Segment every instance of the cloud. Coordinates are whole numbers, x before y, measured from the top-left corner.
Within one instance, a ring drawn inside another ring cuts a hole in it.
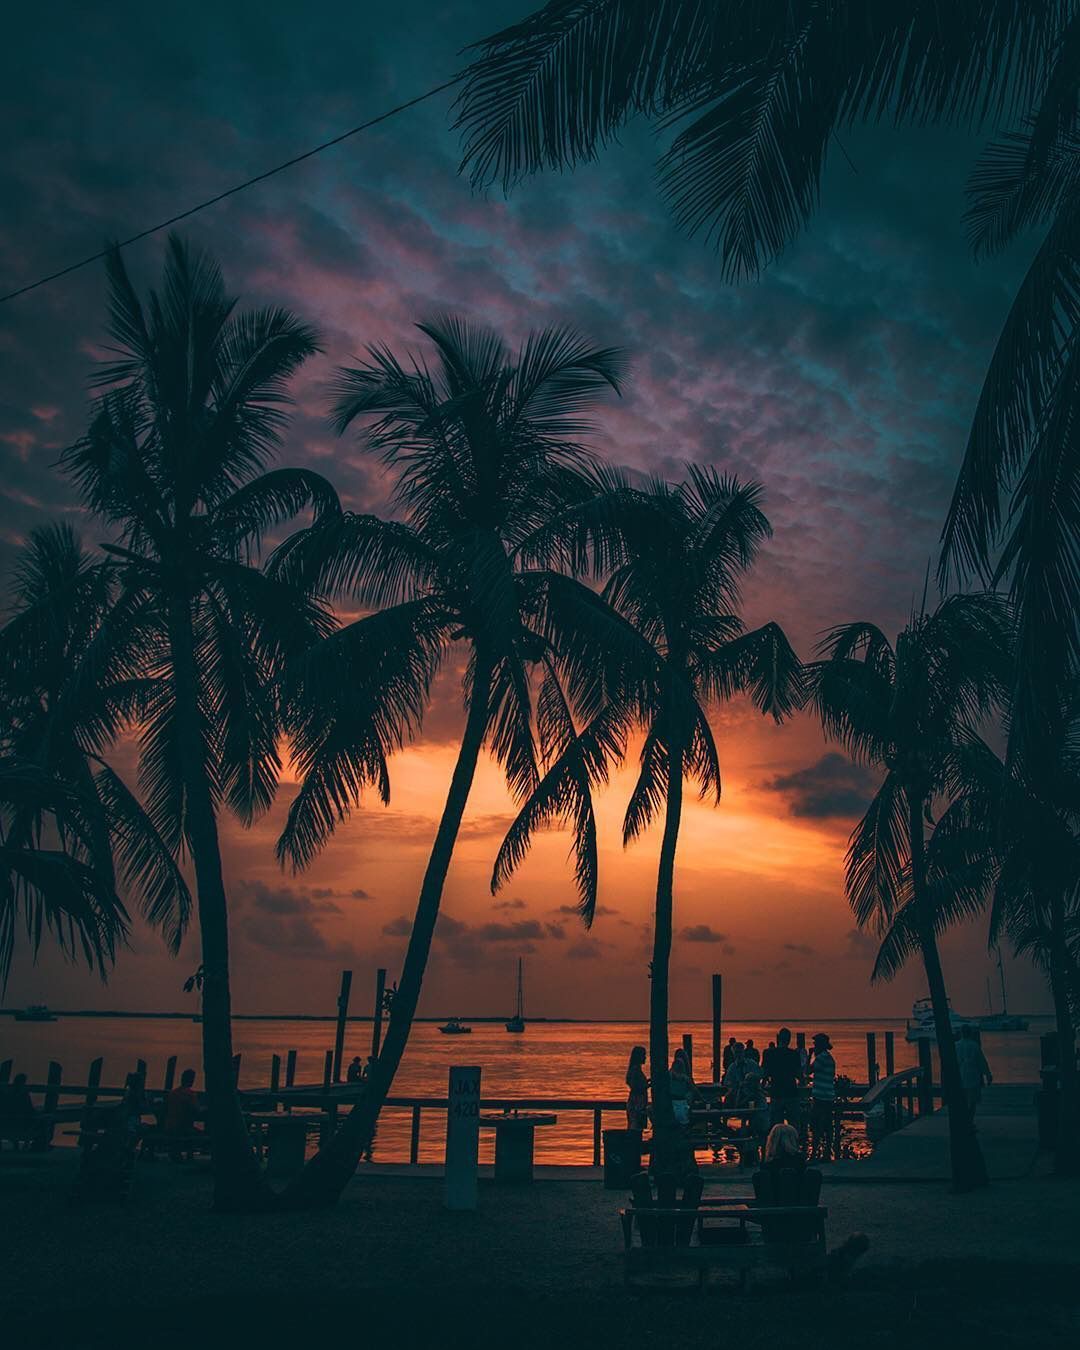
[[[341,914],[341,908],[326,898],[334,893],[325,889],[308,890],[284,885],[273,887],[258,879],[243,879],[236,883],[236,889],[245,899],[249,899],[254,908],[264,914],[293,915],[320,913],[325,914]]]
[[[549,938],[561,941],[566,939],[566,932],[564,924],[553,922],[547,922],[545,925],[545,930]]]
[[[875,959],[880,945],[879,940],[872,935],[857,928],[851,928],[846,934],[847,949],[844,954],[847,959],[870,960]]]
[[[534,920],[523,920],[510,923],[489,922],[479,925],[471,931],[478,941],[497,943],[541,939],[546,935],[539,921]]]
[[[294,955],[321,956],[329,954],[332,947],[312,919],[304,915],[287,915],[273,914],[261,916],[248,914],[241,917],[239,925],[241,931],[248,940],[256,945],[275,952]]]
[[[725,943],[728,935],[713,930],[708,924],[703,923],[685,927],[679,933],[680,938],[690,943]]]
[[[516,898],[507,899],[496,902],[493,906],[494,909],[506,911],[511,910],[519,910],[527,908],[526,903],[522,898]]]
[[[565,904],[557,907],[553,912],[581,918],[581,911],[579,905]],[[598,903],[594,910],[595,917],[613,917],[619,914],[619,910]]]
[[[412,930],[412,921],[402,914],[383,924],[382,933],[387,936],[394,937],[408,937]]]
[[[815,954],[815,948],[807,944],[795,943],[783,943],[783,950],[791,952],[805,957],[809,957]]]
[[[829,751],[813,764],[773,778],[764,785],[766,790],[777,793],[786,798],[789,810],[793,816],[814,819],[854,819],[864,812],[878,784],[878,775],[866,767],[854,764],[844,755]]]
[[[597,941],[589,939],[580,939],[568,948],[565,954],[570,960],[598,960],[601,955],[600,945]]]

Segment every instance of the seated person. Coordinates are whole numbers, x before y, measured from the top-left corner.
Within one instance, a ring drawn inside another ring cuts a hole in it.
[[[805,1169],[806,1160],[798,1132],[794,1126],[785,1121],[773,1126],[768,1135],[765,1146],[763,1168],[771,1170],[790,1170],[801,1171]]]
[[[5,1126],[29,1139],[32,1147],[39,1148],[47,1144],[49,1136],[49,1121],[35,1106],[27,1082],[27,1075],[19,1072],[5,1089],[0,1090],[0,1126]]]
[[[359,1056],[354,1056],[347,1068],[346,1079],[347,1083],[359,1083],[363,1082],[364,1076],[364,1069],[361,1060]]]
[[[195,1073],[194,1069],[185,1069],[181,1076],[180,1084],[167,1095],[165,1116],[163,1129],[166,1135],[180,1136],[198,1132],[196,1125],[199,1113],[198,1095],[194,1092]]]

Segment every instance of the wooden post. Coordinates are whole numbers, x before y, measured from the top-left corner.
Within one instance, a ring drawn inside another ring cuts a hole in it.
[[[449,1069],[447,1126],[445,1160],[444,1205],[449,1210],[475,1210],[477,1205],[478,1176],[479,1105],[481,1098],[481,1070],[479,1066],[454,1066]]]
[[[147,1062],[139,1057],[136,1064],[136,1072],[139,1076],[144,1087],[146,1082],[148,1070]]]
[[[297,1057],[297,1051],[294,1049],[290,1049],[287,1054],[286,1060],[285,1081],[285,1086],[290,1089],[294,1084],[296,1071]]]
[[[723,1074],[722,1067],[722,978],[721,974],[713,973],[712,978],[712,1081],[718,1084],[722,1079]]]
[[[233,1063],[234,1085],[238,1084],[239,1080],[242,1054],[238,1053],[233,1056],[232,1065]]]
[[[271,1093],[276,1094],[279,1092],[281,1069],[281,1056],[273,1053],[271,1061],[269,1085]],[[276,1109],[277,1104],[276,1099],[274,1104]]]
[[[382,1029],[383,1010],[386,980],[386,968],[378,968],[376,975],[376,984],[375,1003],[373,1013],[372,1048],[371,1053],[373,1057],[377,1059],[380,1053]]]
[[[866,1033],[866,1038],[868,1085],[872,1087],[878,1080],[878,1072],[876,1052],[876,1033],[871,1031]]]
[[[13,1066],[13,1060],[9,1058],[0,1063],[0,1087],[9,1083]]]
[[[333,1064],[333,1082],[341,1083],[341,1074],[344,1045],[345,1032],[352,978],[352,970],[343,970],[341,976],[341,982],[337,1005],[337,1020]]]
[[[57,1061],[50,1061],[48,1066],[47,1085],[43,1106],[43,1112],[46,1116],[50,1116],[56,1111],[59,1097],[59,1087],[62,1077],[62,1067]],[[51,1143],[54,1129],[53,1122],[49,1121],[47,1125],[47,1140]]]
[[[918,1095],[920,1115],[932,1113],[934,1109],[933,1088],[933,1063],[931,1043],[929,1037],[922,1037],[917,1041],[918,1047],[919,1066],[921,1070]]]
[[[693,1038],[691,1033],[684,1033],[682,1037],[682,1047],[686,1055],[690,1071],[690,1077],[693,1078]]]
[[[177,1055],[171,1055],[167,1061],[163,1088],[163,1092],[167,1095],[173,1088],[175,1079],[177,1063]]]
[[[412,1165],[418,1163],[421,1119],[421,1106],[417,1104],[412,1107],[410,1142],[410,1155],[409,1160]]]
[[[884,1032],[886,1075],[890,1078],[895,1072],[895,1033],[891,1030]]]
[[[595,1108],[593,1114],[593,1167],[600,1167],[602,1159],[602,1108]]]
[[[87,1108],[94,1106],[98,1097],[98,1088],[101,1080],[103,1069],[103,1058],[99,1057],[92,1061],[88,1071],[87,1080],[87,1091],[85,1099],[85,1104]]]
[[[333,1051],[328,1049],[325,1053],[324,1062],[323,1090],[328,1091],[331,1085],[333,1068]]]

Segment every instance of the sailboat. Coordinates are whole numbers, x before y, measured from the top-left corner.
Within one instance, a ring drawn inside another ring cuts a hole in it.
[[[512,1033],[524,1033],[526,1025],[523,1013],[523,980],[522,976],[523,964],[520,957],[518,961],[517,982],[516,1009],[515,1015],[505,1023],[506,1031]]]
[[[997,963],[1000,982],[1002,1007],[999,1013],[993,1012],[993,1003],[990,990],[990,981],[987,977],[987,993],[989,1014],[978,1018],[978,1024],[981,1030],[1000,1032],[1027,1031],[1029,1025],[1028,1021],[1014,1014],[1010,1015],[1007,1009],[1007,999],[1002,957],[999,947],[997,953]]]

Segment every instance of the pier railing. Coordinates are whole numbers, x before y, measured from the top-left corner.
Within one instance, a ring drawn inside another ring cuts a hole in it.
[[[876,1112],[880,1119],[880,1128],[874,1132],[888,1133],[909,1123],[918,1114],[923,1114],[933,1110],[933,1089],[922,1066],[913,1066],[890,1075],[871,1086],[858,1103],[858,1108],[869,1123]]]

